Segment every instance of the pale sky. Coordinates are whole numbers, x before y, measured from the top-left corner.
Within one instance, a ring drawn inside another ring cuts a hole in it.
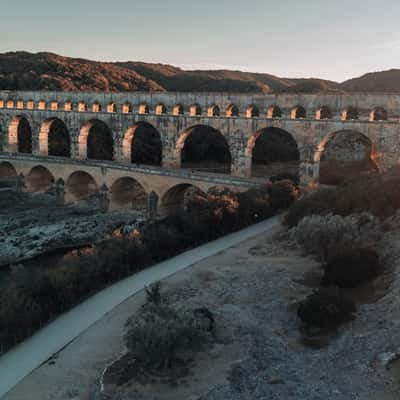
[[[288,77],[318,77],[340,81],[369,72],[400,67],[400,0],[195,0],[0,0],[0,52],[20,50],[33,51],[49,51],[68,56],[110,61],[124,61],[128,60],[165,63],[192,69],[219,69],[223,68],[268,73]]]

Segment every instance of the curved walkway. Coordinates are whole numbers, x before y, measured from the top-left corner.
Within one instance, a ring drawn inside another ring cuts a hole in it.
[[[200,261],[261,233],[268,231],[279,224],[279,215],[263,222],[186,252],[140,272],[117,283],[105,289],[58,318],[28,339],[0,358],[0,397],[3,396],[25,377],[56,353],[62,349],[92,325],[118,305],[153,282],[164,279]]]

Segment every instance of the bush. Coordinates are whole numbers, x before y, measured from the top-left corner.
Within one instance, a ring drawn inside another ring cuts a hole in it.
[[[356,311],[356,307],[353,301],[343,294],[342,290],[332,287],[317,290],[305,299],[300,305],[297,313],[299,318],[309,327],[317,327],[324,330],[327,329],[333,329],[344,323],[349,321],[353,318]]]
[[[274,211],[271,206],[271,199],[266,187],[262,187],[257,189],[251,189],[238,195],[239,207],[238,211],[239,215],[239,219],[243,224],[248,225],[261,221],[273,215]]]
[[[142,309],[141,314],[129,320],[127,323],[128,330],[125,336],[125,342],[127,347],[137,359],[149,369],[166,369],[172,368],[177,361],[183,361],[179,359],[181,351],[187,350],[194,351],[198,350],[201,346],[209,337],[210,320],[204,312],[185,310],[178,310],[169,306],[159,305],[147,305]]]
[[[336,252],[336,255],[330,258],[324,269],[323,285],[335,285],[344,288],[354,288],[377,277],[381,270],[381,266],[378,253],[375,250],[366,248],[349,248]]]
[[[267,191],[270,197],[271,201],[270,203],[273,210],[278,211],[285,209],[292,205],[299,195],[299,191],[298,190],[291,181],[288,180],[278,181],[279,182],[269,184],[267,187]]]
[[[298,225],[290,231],[291,238],[304,247],[307,252],[320,256],[324,259],[327,259],[330,253],[338,246],[357,241],[360,235],[360,228],[355,216],[344,217],[337,215],[328,214],[324,216],[314,215],[304,218]]]

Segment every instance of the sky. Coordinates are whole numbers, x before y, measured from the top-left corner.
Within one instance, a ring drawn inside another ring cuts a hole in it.
[[[23,50],[33,52],[48,51],[71,57],[79,57],[104,61],[122,61],[131,60],[172,64],[187,69],[229,69],[268,73],[286,77],[316,77],[341,81],[370,72],[400,67],[400,0],[195,0],[0,0],[0,52]]]

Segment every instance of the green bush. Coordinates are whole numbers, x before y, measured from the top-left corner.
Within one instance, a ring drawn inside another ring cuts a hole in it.
[[[323,285],[335,285],[342,288],[354,288],[377,277],[382,270],[378,254],[375,250],[367,248],[345,248],[337,251],[335,255],[329,259],[324,269]]]
[[[343,293],[340,289],[333,287],[329,288],[323,288],[316,291],[306,298],[300,305],[297,313],[299,318],[309,327],[317,327],[321,329],[333,329],[344,323],[349,321],[353,318],[356,311],[356,307],[353,301],[345,295]]]
[[[129,351],[149,369],[167,369],[172,368],[177,361],[183,361],[181,351],[195,351],[199,350],[201,346],[209,337],[209,332],[210,320],[201,312],[196,312],[188,310],[179,310],[169,306],[148,304],[142,309],[140,314],[131,319],[127,323],[127,331],[125,335],[125,342]]]

